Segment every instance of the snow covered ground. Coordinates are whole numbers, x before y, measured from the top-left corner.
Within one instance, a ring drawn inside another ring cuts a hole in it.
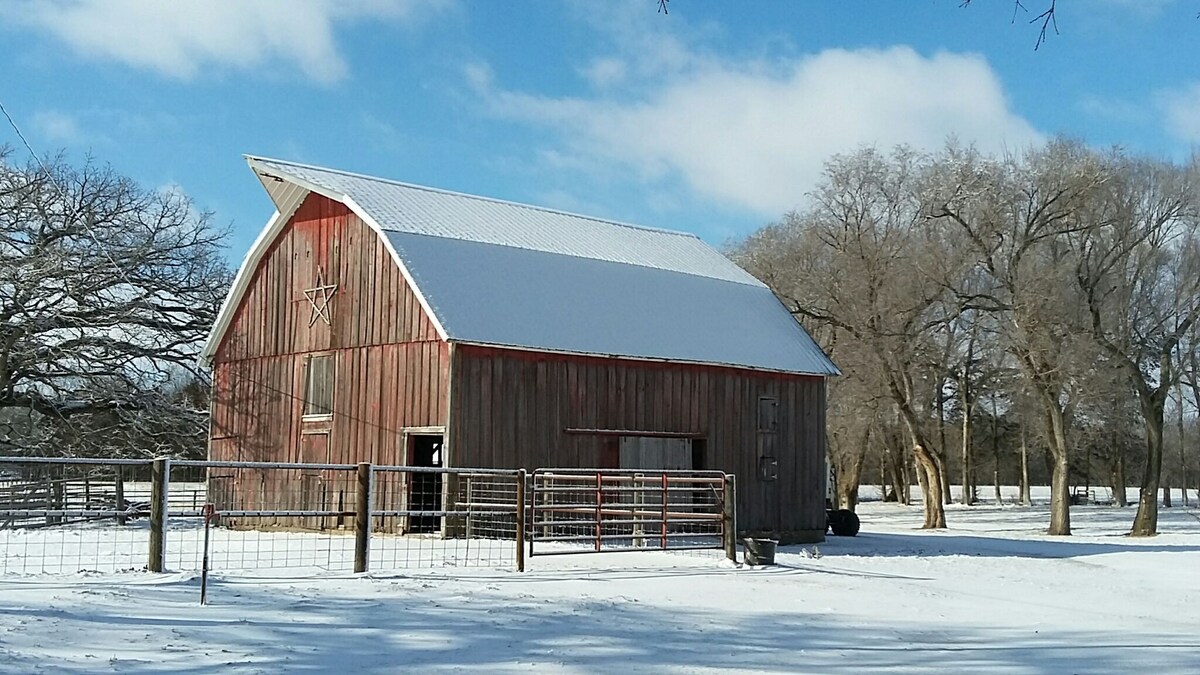
[[[780,549],[775,567],[737,568],[714,554],[647,553],[533,558],[528,571],[439,569],[363,576],[315,571],[216,575],[211,581],[208,606],[198,606],[199,578],[191,573],[160,575],[137,573],[0,576],[0,672],[242,673],[455,671],[494,672],[1119,673],[1200,673],[1200,511],[1178,508],[1162,510],[1160,536],[1147,540],[1125,538],[1133,508],[1074,507],[1075,537],[1045,537],[1046,507],[1001,506],[951,507],[946,532],[919,532],[920,508],[868,502],[860,507],[864,530],[859,537]]]

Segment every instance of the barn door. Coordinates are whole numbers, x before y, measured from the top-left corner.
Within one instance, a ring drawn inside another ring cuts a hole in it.
[[[443,477],[441,473],[431,472],[416,472],[409,475],[407,495],[407,509],[411,511],[436,512],[442,510],[443,500]],[[414,435],[409,437],[408,465],[415,467],[441,467],[443,463],[443,437],[439,435]],[[438,515],[422,515],[409,515],[407,531],[415,533],[433,533],[440,532],[442,528],[442,517]]]
[[[691,440],[684,438],[674,438],[623,436],[620,440],[620,469],[670,470],[693,470],[693,450]]]
[[[307,468],[300,471],[299,492],[296,508],[300,510],[329,510],[326,483],[320,470]],[[301,437],[299,462],[317,464],[328,463],[329,451],[329,433],[302,433]],[[324,517],[306,517],[301,519],[301,527],[315,529],[324,529],[326,525]]]

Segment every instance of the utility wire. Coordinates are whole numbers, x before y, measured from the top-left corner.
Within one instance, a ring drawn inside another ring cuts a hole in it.
[[[277,394],[286,399],[303,403],[307,400],[304,396],[298,395],[293,392],[284,390],[250,376],[236,372],[231,372],[231,379],[241,380],[266,390],[271,393]],[[368,427],[399,436],[405,433],[403,429],[395,429],[354,415],[338,408],[331,406],[330,411],[331,416],[336,416]],[[231,382],[230,392],[236,392],[236,382]],[[230,393],[231,398],[237,395]]]
[[[26,148],[34,157],[42,167],[45,172],[46,169],[45,165],[33,150],[30,144],[14,120],[0,100],[0,109]]]
[[[53,179],[49,168],[45,163],[26,138],[11,115],[0,100],[0,109],[24,146],[46,175],[49,184],[60,193],[59,197],[65,197],[64,192]],[[129,287],[136,289],[137,285],[132,282],[124,270],[101,241],[86,217],[79,220],[90,237],[118,275]],[[139,298],[152,313],[157,313],[169,320],[169,316],[151,304],[143,295]]]
[[[0,110],[30,155],[42,170],[50,187],[59,193],[59,198],[66,198],[65,189],[61,188],[55,180],[48,166],[34,149],[6,107],[0,102]],[[84,217],[79,220],[90,238],[109,263],[120,279],[131,289],[137,292],[138,286],[133,283],[126,272],[112,255],[108,249],[100,240],[88,219]],[[161,310],[153,305],[145,295],[138,293],[138,300],[153,314],[157,314],[169,322],[172,318]],[[73,431],[78,433],[78,429],[61,410],[56,410],[59,418]]]

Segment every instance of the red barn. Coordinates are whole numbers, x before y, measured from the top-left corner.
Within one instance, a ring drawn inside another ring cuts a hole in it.
[[[719,469],[737,475],[739,529],[776,532],[792,540],[819,540],[824,534],[825,381],[838,370],[767,287],[693,235],[644,227],[253,156],[247,161],[278,209],[244,260],[203,354],[214,370],[210,457],[215,460],[256,460],[510,468],[562,467]]]

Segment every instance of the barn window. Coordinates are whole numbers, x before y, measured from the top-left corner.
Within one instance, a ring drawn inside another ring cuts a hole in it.
[[[334,360],[331,354],[309,356],[306,360],[305,389],[304,398],[304,416],[323,417],[331,416],[333,411]]]
[[[758,401],[758,431],[763,432],[773,432],[777,430],[778,426],[778,403],[776,398],[772,397],[760,397]]]

